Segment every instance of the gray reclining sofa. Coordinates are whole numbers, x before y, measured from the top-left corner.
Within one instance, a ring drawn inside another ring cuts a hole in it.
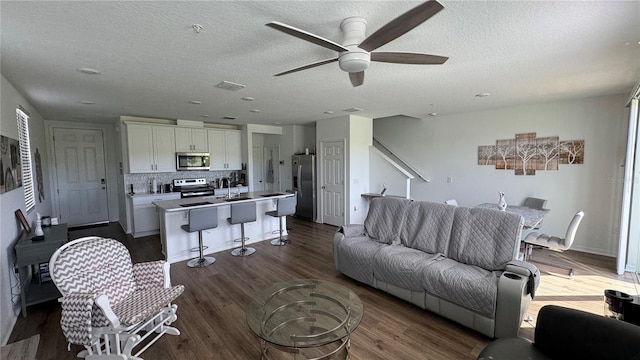
[[[333,243],[335,269],[348,276],[448,318],[488,336],[497,338],[517,336],[521,322],[538,286],[539,272],[535,266],[516,260],[519,250],[523,219],[518,215],[491,209],[457,207],[444,204],[395,198],[376,198],[371,201],[365,223],[361,225],[345,225],[336,232]]]

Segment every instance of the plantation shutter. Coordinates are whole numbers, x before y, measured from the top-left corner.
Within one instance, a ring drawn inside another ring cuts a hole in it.
[[[29,211],[35,207],[35,199],[32,168],[29,129],[29,114],[18,108],[16,111],[20,148],[20,152],[22,176],[22,184],[24,192],[26,212]]]

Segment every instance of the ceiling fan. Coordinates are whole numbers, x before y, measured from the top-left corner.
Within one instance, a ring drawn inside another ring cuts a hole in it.
[[[430,0],[412,9],[391,21],[366,38],[365,34],[367,23],[363,17],[348,17],[341,22],[340,27],[343,33],[342,45],[300,29],[275,21],[265,24],[270,27],[296,37],[335,51],[339,52],[338,57],[319,61],[273,75],[280,76],[308,69],[338,61],[340,69],[348,73],[352,84],[355,87],[362,85],[364,81],[364,72],[368,67],[371,61],[392,63],[429,65],[446,63],[447,57],[417,53],[399,52],[374,52],[374,50],[390,42],[406,33],[430,18],[444,8],[441,4],[434,0]]]

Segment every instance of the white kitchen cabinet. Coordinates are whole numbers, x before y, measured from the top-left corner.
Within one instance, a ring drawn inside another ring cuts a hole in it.
[[[211,166],[210,170],[214,170],[218,171],[223,170],[241,170],[242,163],[241,144],[241,132],[238,130],[208,130],[208,139],[209,151],[211,158]]]
[[[166,172],[172,172],[176,171],[175,158],[175,136],[173,127],[141,124],[127,124],[127,137],[129,169],[129,173],[143,173]]]
[[[167,200],[176,200],[181,198],[180,193],[169,193],[165,194],[158,194],[140,195],[129,197],[132,217],[132,233],[134,238],[151,235],[159,233],[160,225],[157,209],[153,202]]]
[[[191,128],[175,127],[175,136],[176,152],[207,152],[208,150],[207,130],[202,128]]]

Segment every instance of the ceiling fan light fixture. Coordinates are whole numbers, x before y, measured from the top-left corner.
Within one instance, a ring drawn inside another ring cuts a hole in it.
[[[351,73],[355,73],[363,71],[367,69],[370,63],[370,54],[367,52],[356,47],[354,48],[358,50],[352,50],[348,52],[344,52],[340,54],[339,61],[339,66],[343,71]]]

